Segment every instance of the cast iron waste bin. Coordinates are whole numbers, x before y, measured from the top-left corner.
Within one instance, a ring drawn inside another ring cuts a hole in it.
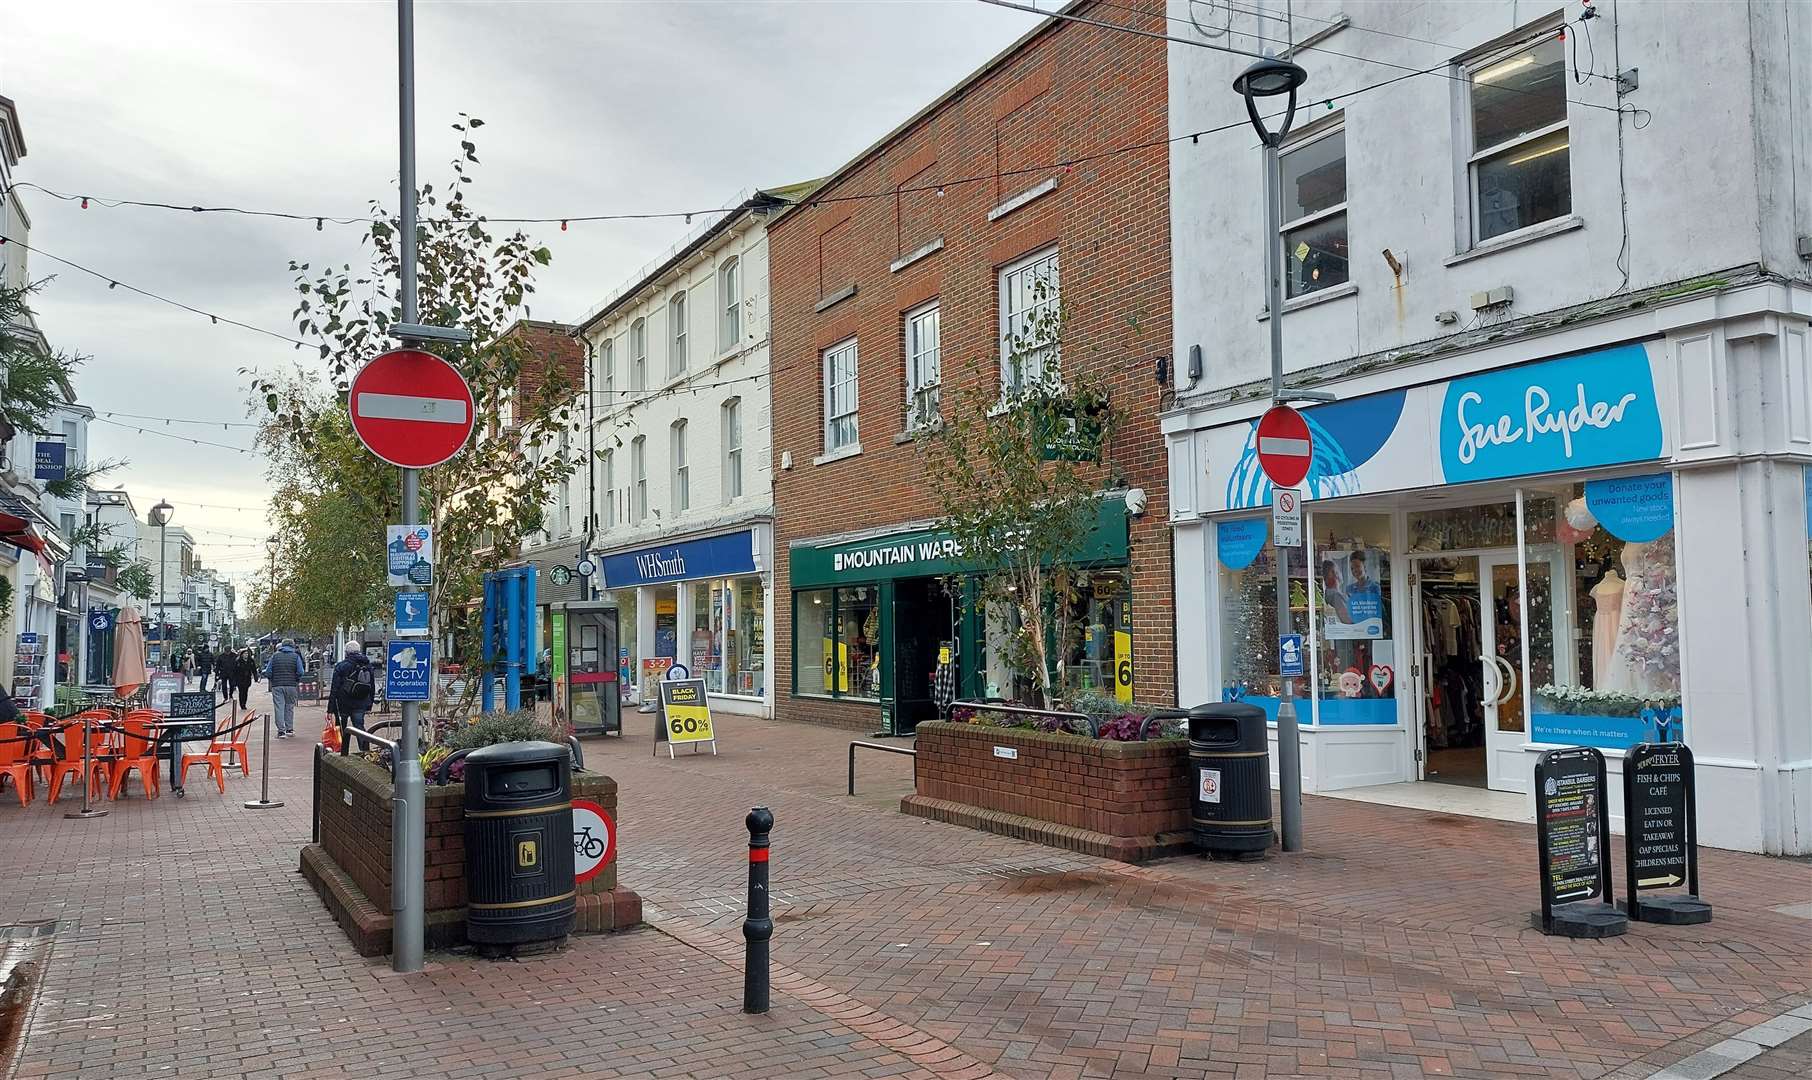
[[[1266,715],[1260,707],[1236,703],[1211,703],[1193,707],[1188,714],[1193,839],[1197,849],[1212,856],[1260,859],[1273,840]]]
[[[576,906],[571,797],[571,755],[568,747],[548,742],[512,742],[480,748],[465,757],[465,832],[468,905],[467,936],[472,944],[505,946],[554,941],[566,936],[572,928]]]

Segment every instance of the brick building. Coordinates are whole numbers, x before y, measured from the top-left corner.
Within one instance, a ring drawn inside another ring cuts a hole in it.
[[[813,197],[770,224],[773,362],[777,716],[902,732],[933,713],[929,674],[949,645],[962,695],[1011,695],[993,617],[945,589],[969,569],[942,544],[912,420],[982,380],[1004,383],[1001,341],[1046,302],[1062,304],[1061,375],[1083,371],[1104,382],[1125,418],[1106,455],[1099,521],[1079,546],[1077,562],[1089,568],[1085,640],[1071,648],[1068,665],[1087,685],[1147,703],[1172,703],[1175,696],[1173,601],[1163,446],[1157,425],[1171,325],[1165,51],[1162,40],[1051,18],[829,177]],[[1163,15],[1116,7],[1111,21],[1162,33]]]

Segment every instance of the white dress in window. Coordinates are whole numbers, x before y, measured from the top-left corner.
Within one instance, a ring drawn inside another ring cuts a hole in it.
[[[1592,686],[1596,689],[1630,689],[1628,685],[1612,686],[1609,681],[1612,675],[1626,584],[1614,567],[1589,592],[1595,608],[1592,635]]]

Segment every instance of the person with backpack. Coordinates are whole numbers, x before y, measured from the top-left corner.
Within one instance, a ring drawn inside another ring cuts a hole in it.
[[[285,638],[264,666],[263,674],[268,683],[273,703],[273,717],[278,728],[277,739],[294,737],[294,712],[299,696],[299,685],[306,670],[306,661],[297,650],[293,639]]]
[[[332,670],[328,704],[328,711],[343,728],[347,726],[363,728],[365,717],[375,699],[375,673],[359,641],[350,641],[345,648],[345,656]],[[369,749],[371,745],[365,736],[358,736],[361,751]]]

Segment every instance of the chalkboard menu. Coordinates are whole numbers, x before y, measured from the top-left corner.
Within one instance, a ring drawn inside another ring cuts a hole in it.
[[[1610,865],[1606,852],[1610,834],[1605,762],[1602,753],[1593,747],[1577,747],[1543,752],[1535,768],[1536,823],[1541,875],[1541,907],[1532,920],[1544,933],[1575,937],[1596,938],[1623,934],[1627,928],[1627,918],[1607,902],[1613,890]]]
[[[1540,776],[1539,817],[1548,852],[1546,877],[1552,903],[1565,903],[1601,896],[1603,839],[1599,832],[1599,811],[1603,793],[1599,779],[1599,765],[1588,755],[1559,756],[1545,776]]]
[[[1642,743],[1628,749],[1623,760],[1626,834],[1626,898],[1622,903],[1632,919],[1679,924],[1709,921],[1710,906],[1697,898],[1695,775],[1691,751],[1683,743]],[[1642,898],[1642,893],[1675,889],[1685,886],[1688,893]]]
[[[173,719],[192,717],[212,717],[214,709],[214,693],[207,691],[194,692],[178,691],[169,695],[168,717]]]

